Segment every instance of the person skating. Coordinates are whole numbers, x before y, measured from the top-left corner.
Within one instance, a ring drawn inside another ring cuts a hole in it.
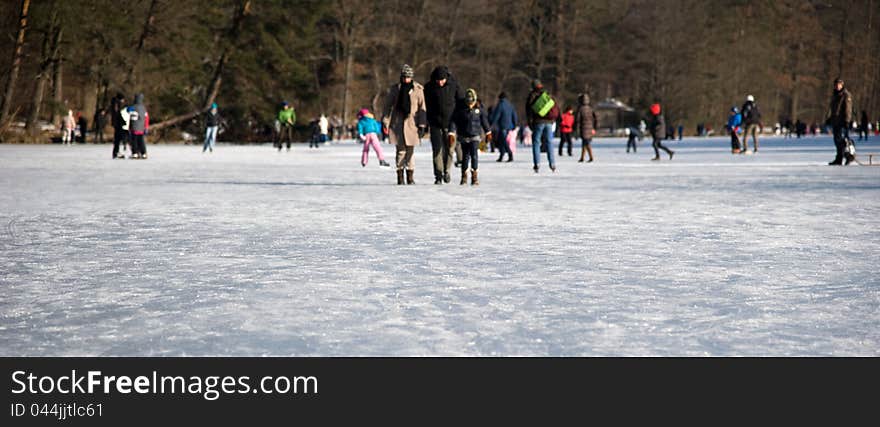
[[[424,92],[427,119],[430,129],[430,138],[432,149],[435,184],[450,183],[450,169],[454,164],[453,157],[457,147],[456,143],[450,144],[448,140],[448,135],[451,119],[457,104],[464,96],[457,81],[451,74],[446,66],[438,66],[432,71],[429,82],[425,85]]]
[[[753,95],[748,95],[740,111],[742,118],[742,123],[744,130],[742,138],[742,154],[752,154],[748,147],[748,139],[750,135],[753,139],[753,144],[754,152],[758,152],[758,131],[761,126],[761,113]]]
[[[567,153],[570,158],[572,156],[573,134],[575,119],[574,111],[571,106],[567,106],[559,119],[560,140],[560,144],[558,148],[558,154],[560,157],[563,155],[564,147],[567,146]]]
[[[449,133],[451,139],[457,139],[462,148],[461,180],[460,185],[467,185],[468,172],[471,171],[471,185],[479,185],[478,174],[478,156],[480,143],[483,139],[482,133],[485,132],[486,141],[491,144],[493,136],[487,114],[478,101],[477,92],[473,89],[467,89],[465,98],[465,102],[459,105],[452,117]]]
[[[845,157],[847,165],[854,160],[854,156],[848,152],[847,145],[852,143],[849,139],[849,124],[852,119],[852,109],[853,101],[850,92],[844,86],[844,82],[840,77],[834,80],[834,90],[831,97],[830,108],[825,122],[832,127],[836,151],[836,155],[834,159],[829,165],[842,165]]]
[[[665,147],[662,143],[663,137],[662,133],[665,129],[665,121],[661,111],[661,107],[659,103],[651,104],[650,110],[651,116],[649,125],[653,142],[653,147],[655,152],[655,156],[652,161],[660,161],[659,150],[661,149],[665,151],[668,155],[671,161],[675,152]]]
[[[627,143],[626,152],[629,153],[631,147],[633,153],[637,153],[637,146],[636,142],[638,137],[638,130],[633,127],[627,127],[625,130],[625,134],[627,137]]]
[[[399,82],[390,87],[385,99],[382,117],[382,125],[388,129],[390,142],[396,146],[397,184],[404,185],[404,171],[406,175],[406,185],[414,185],[414,148],[426,132],[427,124],[424,90],[422,85],[413,80],[414,72],[410,65],[404,64],[401,71]]]
[[[588,94],[584,93],[578,96],[579,105],[575,121],[575,127],[578,131],[582,141],[582,147],[579,162],[585,162],[585,154],[589,154],[589,162],[594,162],[594,157],[591,145],[592,137],[595,136],[598,125],[596,115],[590,104],[590,99]]]
[[[97,110],[94,116],[93,120],[93,124],[94,128],[95,138],[94,142],[98,144],[104,144],[104,128],[106,125],[106,109],[102,107]]]
[[[287,151],[290,151],[292,140],[293,129],[296,119],[295,109],[286,101],[283,101],[281,105],[282,109],[278,112],[277,119],[280,128],[275,145],[279,152],[282,150],[283,143],[286,143]]]
[[[76,117],[77,126],[80,131],[80,137],[79,142],[83,143],[87,143],[88,124],[87,120],[81,112],[77,112]]]
[[[739,154],[741,150],[738,134],[739,129],[742,123],[742,117],[736,106],[731,108],[727,125],[731,138],[731,146],[732,154]]]
[[[129,144],[129,132],[128,127],[129,117],[125,97],[120,93],[118,93],[111,101],[110,111],[111,117],[111,124],[114,129],[114,139],[112,155],[113,159],[125,157],[126,148]]]
[[[130,118],[129,123],[129,128],[131,137],[132,159],[147,159],[147,154],[145,137],[149,129],[149,115],[144,104],[144,95],[140,93],[135,96],[135,104],[128,109]]]
[[[382,129],[381,125],[375,119],[368,109],[361,109],[358,114],[357,130],[359,138],[363,143],[361,161],[362,167],[366,167],[368,162],[370,146],[375,151],[381,167],[391,167],[385,160],[383,151],[379,139]]]
[[[329,141],[329,130],[330,128],[329,119],[322,113],[318,120],[318,140],[316,144],[315,143],[315,148],[318,148],[320,143],[325,143]]]
[[[866,142],[870,133],[869,128],[869,123],[870,123],[867,112],[864,110],[862,110],[860,119],[859,128],[859,141],[862,141],[863,136]]]
[[[539,173],[539,165],[542,142],[546,143],[546,150],[550,168],[554,173],[556,170],[555,157],[555,151],[552,146],[552,127],[559,114],[559,110],[551,96],[545,91],[542,83],[538,79],[532,81],[532,88],[526,103],[526,108],[528,123],[532,131],[531,139],[533,158],[533,169],[535,173]]]
[[[215,144],[220,122],[220,117],[217,104],[213,102],[210,109],[205,116],[206,135],[203,149],[203,153],[207,150],[213,151]]]
[[[507,154],[508,158],[507,162],[513,162],[513,149],[515,149],[515,142],[518,119],[515,107],[507,98],[506,92],[501,92],[498,96],[498,102],[492,112],[490,119],[494,137],[499,149],[499,156],[496,162],[502,162],[505,154]],[[510,148],[512,144],[514,148]]]
[[[67,115],[63,117],[62,122],[62,129],[61,127],[62,135],[62,143],[65,145],[71,145],[75,143],[75,135],[76,123],[74,115],[72,110],[68,110]]]

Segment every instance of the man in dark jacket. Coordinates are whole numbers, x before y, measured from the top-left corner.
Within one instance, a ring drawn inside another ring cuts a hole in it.
[[[111,118],[111,123],[114,129],[114,139],[112,155],[112,159],[120,158],[124,158],[124,152],[128,144],[129,134],[127,127],[127,121],[122,115],[128,113],[123,110],[127,108],[125,97],[121,93],[117,93],[117,95],[112,99],[109,113]],[[122,147],[123,155],[119,156],[120,144]]]
[[[542,83],[538,80],[533,80],[532,85],[532,89],[528,96],[525,108],[529,125],[532,131],[533,171],[538,174],[539,168],[540,155],[542,142],[546,143],[546,150],[551,171],[556,172],[555,157],[555,152],[552,145],[552,127],[559,115],[559,109],[552,97],[545,91]]]
[[[748,148],[748,140],[750,134],[753,139],[754,152],[758,152],[758,138],[757,134],[761,124],[761,114],[753,95],[748,95],[746,100],[741,109],[742,119],[744,131],[742,143],[743,147],[742,154],[751,154],[751,152]]]
[[[854,156],[847,152],[849,125],[852,119],[852,96],[844,87],[843,79],[837,78],[834,82],[835,87],[831,99],[830,107],[826,123],[832,126],[836,151],[836,158],[828,165],[842,165],[845,157],[847,165],[854,160]]]
[[[516,110],[510,101],[508,100],[505,92],[501,92],[498,97],[498,102],[492,112],[490,119],[494,137],[499,149],[499,157],[496,162],[501,162],[506,152],[508,156],[507,162],[513,162],[513,154],[508,144],[507,138],[507,134],[511,131],[517,128],[518,119]]]
[[[661,111],[661,105],[656,103],[650,106],[650,110],[651,116],[649,126],[653,141],[653,146],[655,153],[655,157],[651,160],[656,161],[660,161],[659,149],[663,149],[668,155],[671,161],[675,152],[662,145],[662,134],[665,130],[665,121]]]
[[[435,184],[449,183],[451,179],[449,172],[450,167],[453,163],[453,154],[456,149],[456,142],[448,138],[450,123],[457,104],[463,97],[459,84],[450,73],[446,66],[438,66],[432,72],[430,81],[424,86],[425,105],[432,147],[435,180]]]

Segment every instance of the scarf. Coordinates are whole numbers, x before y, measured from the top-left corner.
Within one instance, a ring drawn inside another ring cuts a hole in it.
[[[395,108],[399,112],[405,116],[403,117],[408,117],[411,112],[411,104],[410,93],[414,87],[413,81],[408,84],[401,82],[396,104]]]

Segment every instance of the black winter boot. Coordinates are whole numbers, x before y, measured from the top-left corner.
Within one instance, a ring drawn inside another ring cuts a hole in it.
[[[414,176],[414,171],[412,170],[406,170],[407,183],[408,185],[412,185],[415,184],[413,174]]]
[[[403,185],[404,183],[404,172],[402,169],[398,169],[397,172],[397,184],[399,185]]]

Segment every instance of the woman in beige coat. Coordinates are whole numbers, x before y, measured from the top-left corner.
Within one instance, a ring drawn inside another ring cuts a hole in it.
[[[425,133],[427,125],[424,94],[423,86],[413,80],[413,70],[410,66],[405,64],[402,69],[400,77],[400,82],[391,86],[385,99],[382,120],[383,125],[388,129],[390,142],[396,145],[396,153],[397,177],[398,185],[404,185],[404,170],[406,171],[406,184],[414,184],[414,163],[413,156],[414,148]]]

